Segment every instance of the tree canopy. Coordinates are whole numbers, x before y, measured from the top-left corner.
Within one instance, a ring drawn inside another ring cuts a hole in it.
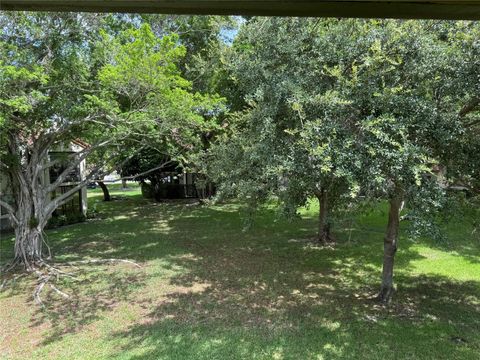
[[[223,194],[238,196],[253,205],[269,200],[273,194],[292,215],[300,205],[305,205],[309,197],[316,194],[321,204],[319,218],[319,239],[326,243],[330,238],[329,210],[352,204],[359,198],[386,199],[390,202],[390,216],[385,238],[384,279],[380,298],[389,300],[392,287],[393,256],[396,250],[400,212],[406,200],[412,225],[418,230],[431,230],[447,186],[458,182],[460,173],[467,174],[461,168],[474,159],[465,155],[466,162],[456,160],[459,153],[463,157],[466,143],[475,148],[475,142],[462,135],[467,131],[463,111],[474,111],[478,92],[478,47],[478,25],[466,22],[446,24],[441,22],[254,18],[243,27],[234,43],[230,70],[234,81],[245,97],[246,107],[232,119],[231,131],[212,151],[211,175],[220,183]],[[451,169],[441,181],[434,170],[439,166]]]
[[[43,230],[54,210],[88,182],[100,178],[148,144],[172,157],[184,151],[193,151],[198,133],[215,126],[215,118],[222,110],[221,99],[214,95],[210,96],[192,92],[191,83],[182,76],[177,64],[185,55],[185,49],[174,34],[157,37],[146,23],[138,27],[126,26],[116,32],[107,19],[97,15],[57,14],[25,14],[1,15],[2,25],[0,75],[2,79],[0,105],[2,151],[1,162],[2,172],[8,175],[14,198],[10,203],[2,199],[0,203],[8,212],[16,233],[15,253],[17,261],[30,268],[43,259]],[[67,156],[68,167],[51,183],[45,183],[42,174],[61,159],[50,159],[49,152],[53,149],[68,146],[70,142],[79,139],[87,145],[83,150]],[[60,196],[51,199],[50,194],[64,182],[70,172],[86,158],[92,159],[92,165],[76,185]],[[6,27],[11,20],[15,26]]]

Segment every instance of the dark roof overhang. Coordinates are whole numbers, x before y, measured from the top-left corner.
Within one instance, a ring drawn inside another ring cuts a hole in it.
[[[0,9],[5,10],[103,12],[154,13],[177,14],[241,15],[290,16],[377,18],[453,19],[480,20],[480,0],[335,0],[129,0],[0,0]]]

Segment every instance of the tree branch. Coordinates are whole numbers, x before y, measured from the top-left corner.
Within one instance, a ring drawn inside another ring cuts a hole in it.
[[[60,186],[71,172],[74,169],[84,160],[85,160],[90,153],[95,150],[99,148],[107,145],[111,143],[114,139],[110,139],[95,144],[73,155],[73,160],[70,164],[58,177],[54,182],[47,187],[46,192],[49,193],[53,191]]]
[[[15,210],[11,205],[6,202],[2,200],[0,200],[0,206],[6,209],[10,218],[16,223],[14,224],[19,224],[19,222],[15,215]]]
[[[474,96],[469,102],[463,106],[458,115],[461,117],[465,117],[466,115],[472,111],[474,111],[476,107],[480,104],[480,97],[478,96]]]
[[[49,202],[45,208],[46,209],[45,213],[47,214],[46,218],[57,208],[65,203],[71,195],[80,190],[82,187],[86,186],[88,182],[93,181],[98,177],[102,177],[112,172],[112,169],[105,171],[100,171],[104,164],[99,164],[91,169],[89,173],[85,177],[84,179],[79,182],[72,188],[60,196],[56,198]],[[61,186],[61,182],[60,184],[49,192],[53,191],[59,186]],[[129,160],[127,158],[125,161]],[[136,154],[134,153],[132,156]]]
[[[4,207],[8,212],[14,214],[15,212],[15,211],[11,205],[6,202],[2,200],[0,200],[0,206]]]
[[[102,165],[97,165],[94,169],[90,171],[89,175],[75,185],[69,190],[58,197],[53,199],[45,206],[44,215],[45,218],[48,218],[53,211],[70,199],[68,198],[78,191],[94,178],[96,174],[100,169]],[[109,172],[103,172],[103,174],[107,174]],[[58,186],[51,190],[55,190]]]
[[[153,172],[161,169],[167,165],[173,162],[172,160],[169,160],[165,162],[158,166],[141,173],[136,175],[124,177],[120,178],[120,180],[133,180],[139,177],[141,177]]]
[[[478,124],[480,124],[480,118],[477,118],[473,120],[465,125],[468,128],[474,126]]]

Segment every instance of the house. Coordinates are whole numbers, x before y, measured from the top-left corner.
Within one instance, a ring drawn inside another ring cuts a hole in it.
[[[44,184],[49,184],[56,180],[60,174],[64,171],[68,164],[66,161],[69,155],[79,152],[86,148],[87,144],[79,140],[74,140],[67,146],[63,146],[49,152],[49,161],[59,158],[65,158],[64,162],[61,161],[55,165],[45,170],[42,175]],[[79,218],[81,216],[86,216],[87,208],[87,190],[85,185],[77,192],[68,199],[69,200],[54,211],[53,217]],[[52,199],[68,191],[84,179],[86,168],[86,162],[84,159],[67,177],[66,181],[59,186],[55,191],[50,194]],[[0,176],[0,193],[3,201],[12,202],[13,198],[7,176]],[[9,218],[5,210],[0,207],[0,230],[6,230],[11,229]]]
[[[148,198],[154,198],[158,201],[165,199],[206,198],[215,194],[215,187],[211,182],[207,181],[203,175],[186,171],[181,168],[178,163],[173,163],[150,175],[147,179],[140,181],[143,195]]]

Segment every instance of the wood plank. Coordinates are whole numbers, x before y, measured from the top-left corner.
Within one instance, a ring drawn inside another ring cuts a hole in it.
[[[68,0],[0,0],[0,10],[60,11],[115,12],[182,14],[251,15],[280,16],[309,16],[332,17],[359,17],[404,18],[459,19],[465,19],[480,20],[480,0],[352,0],[209,0]]]

